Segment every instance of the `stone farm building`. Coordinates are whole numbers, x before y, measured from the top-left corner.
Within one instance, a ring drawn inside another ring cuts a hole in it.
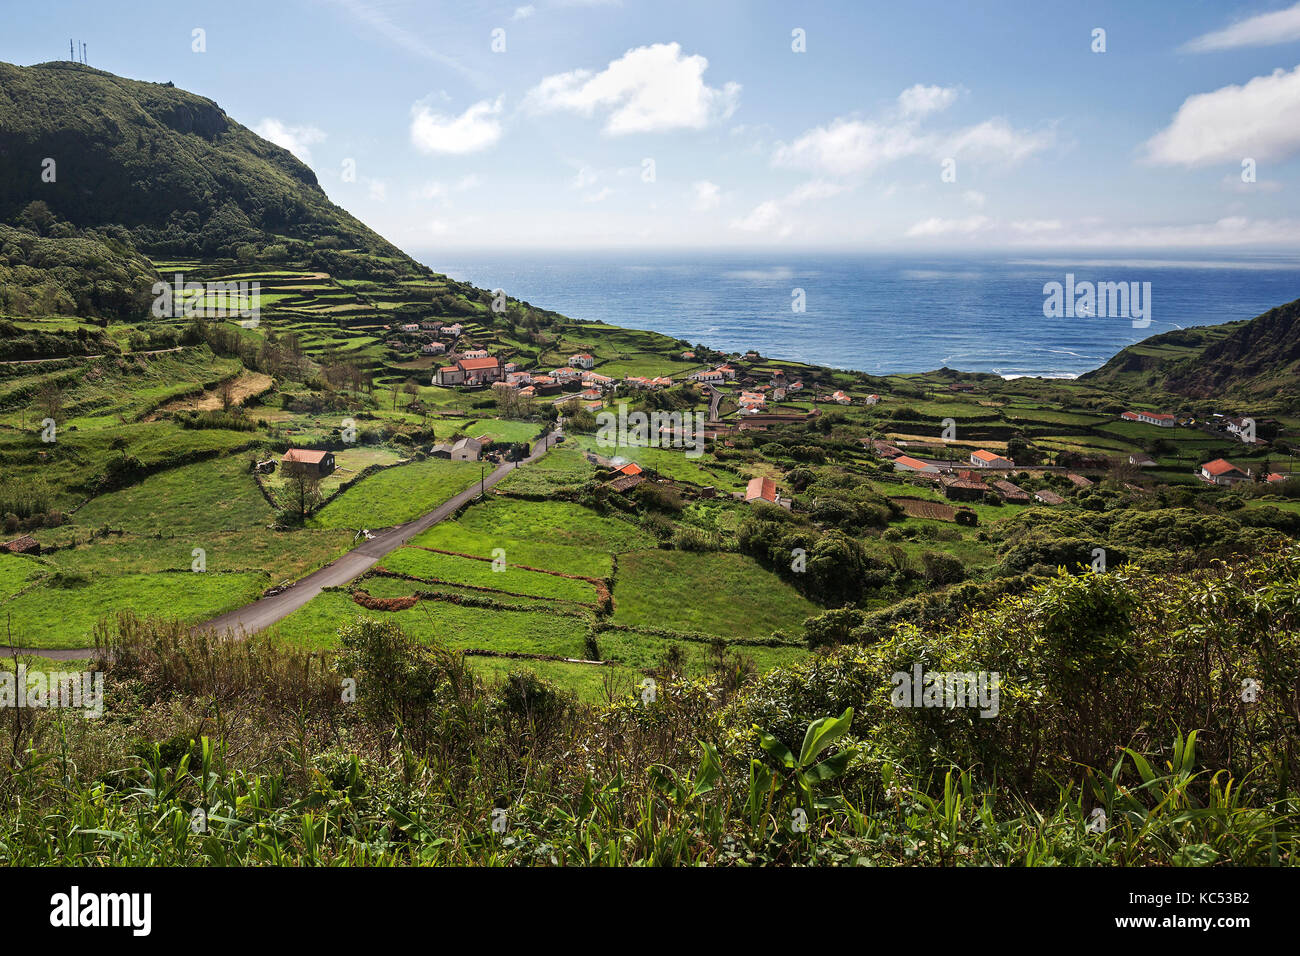
[[[945,497],[950,500],[967,501],[980,501],[987,490],[986,485],[981,481],[971,476],[969,472],[962,472],[955,476],[944,476],[939,480]]]
[[[462,358],[452,365],[438,368],[433,383],[441,386],[458,385],[477,386],[490,384],[501,379],[502,371],[497,358],[489,356],[478,358]]]
[[[449,456],[451,460],[470,461],[478,461],[482,450],[482,443],[473,438],[462,438],[451,446]]]
[[[282,474],[289,475],[301,473],[319,478],[325,477],[335,470],[335,461],[331,451],[291,448],[284,455],[281,460]]]

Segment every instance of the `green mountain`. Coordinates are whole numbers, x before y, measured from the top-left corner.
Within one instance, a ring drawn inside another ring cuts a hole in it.
[[[399,250],[327,198],[310,167],[233,120],[213,101],[166,84],[129,80],[79,64],[58,62],[23,67],[0,63],[0,153],[6,173],[0,180],[0,222],[17,223],[30,202],[43,202],[55,220],[78,230],[123,227],[134,245],[158,255],[239,257],[281,244],[294,256],[309,246],[334,273],[348,273],[349,252],[391,258],[407,268],[420,269]],[[45,174],[49,159],[54,161],[52,183]]]
[[[1092,384],[1151,388],[1198,400],[1231,397],[1258,402],[1266,399],[1292,409],[1300,404],[1300,299],[1275,308],[1251,320],[1234,322],[1218,326],[1178,330],[1153,336],[1124,349],[1098,369],[1081,376],[1081,380]]]

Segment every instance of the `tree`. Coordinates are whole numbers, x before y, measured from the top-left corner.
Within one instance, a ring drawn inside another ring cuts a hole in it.
[[[320,480],[316,474],[295,466],[286,476],[286,491],[289,502],[288,509],[297,521],[302,522],[321,501]]]
[[[37,393],[37,398],[39,406],[47,418],[59,420],[62,414],[64,393],[62,387],[57,381],[49,380],[41,385]]]

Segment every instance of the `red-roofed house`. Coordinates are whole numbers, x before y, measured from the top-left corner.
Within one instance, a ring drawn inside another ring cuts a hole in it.
[[[471,385],[485,385],[501,380],[501,368],[497,357],[462,358],[453,365],[439,368],[435,376],[435,384],[443,386],[460,384]]]
[[[594,365],[594,359],[590,354],[584,353],[579,353],[569,357],[568,364],[571,367],[580,368],[588,370],[592,369]]]
[[[1144,423],[1155,425],[1162,427],[1174,427],[1177,423],[1175,416],[1171,414],[1165,413],[1138,412],[1137,415],[1138,420]]]
[[[286,452],[281,461],[282,473],[287,475],[301,473],[317,477],[323,477],[331,473],[335,467],[333,453],[328,451],[292,448]]]
[[[972,453],[970,460],[973,465],[983,468],[1009,468],[1014,467],[1014,461],[1008,458],[1000,456],[986,450],[981,449]]]
[[[775,504],[782,504],[782,498],[778,492],[775,481],[769,477],[757,477],[750,480],[747,484],[744,500],[748,503],[757,500],[761,500]]]
[[[892,461],[896,471],[903,471],[926,474],[939,474],[939,469],[936,465],[924,462],[906,455],[900,455]]]
[[[1242,470],[1224,459],[1220,458],[1204,464],[1199,468],[1199,474],[1202,479],[1210,483],[1218,485],[1230,485],[1249,478],[1249,473]]]

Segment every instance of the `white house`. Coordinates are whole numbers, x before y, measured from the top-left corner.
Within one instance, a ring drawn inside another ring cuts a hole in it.
[[[990,468],[1009,468],[1014,467],[1014,460],[980,449],[972,453],[970,457],[971,464],[977,467]]]
[[[421,353],[429,355],[439,354],[446,351],[445,345],[437,342],[424,343],[421,349]]]
[[[594,364],[594,359],[592,355],[585,353],[581,353],[570,356],[567,363],[569,367],[578,368],[589,370],[593,368]]]
[[[477,461],[481,455],[482,444],[474,438],[463,438],[452,445],[450,456],[451,460],[472,461]]]
[[[1224,459],[1220,458],[1204,464],[1199,468],[1199,474],[1202,479],[1210,483],[1218,485],[1231,485],[1248,479],[1250,475],[1248,471],[1243,471]]]
[[[1255,435],[1255,421],[1250,418],[1229,418],[1226,422],[1227,431],[1239,438],[1244,443],[1251,444],[1258,440]]]
[[[1174,415],[1166,413],[1154,413],[1139,411],[1136,416],[1138,421],[1148,424],[1155,425],[1161,427],[1174,427],[1177,423]]]

